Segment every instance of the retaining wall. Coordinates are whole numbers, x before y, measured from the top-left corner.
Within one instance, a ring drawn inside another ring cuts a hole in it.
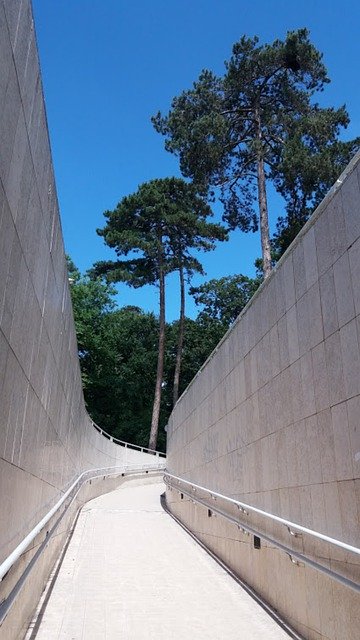
[[[125,449],[112,443],[94,429],[85,409],[61,228],[31,6],[30,0],[0,0],[0,349],[0,484],[1,506],[0,531],[0,564],[56,502],[83,470],[125,464],[145,464],[150,461],[147,454]],[[59,551],[71,522],[69,517],[52,546],[51,554],[45,555],[41,570],[34,571],[29,581],[30,600],[20,599],[15,621],[8,619],[0,629],[1,638],[16,638],[42,588],[53,559]],[[8,593],[8,576],[1,585],[0,600]],[[114,479],[102,483],[101,492],[114,487]],[[28,553],[34,553],[36,543]]]
[[[196,483],[353,545],[360,547],[360,425],[360,155],[357,155],[283,257],[271,275],[253,298],[179,400],[172,414],[168,428],[168,471]],[[172,511],[233,569],[289,621],[305,638],[349,640],[358,638],[360,623],[360,595],[305,567],[295,566],[286,555],[263,542],[260,550],[254,548],[254,541],[220,518],[209,518],[207,510],[181,497],[179,493],[167,491],[167,500]],[[356,581],[360,578],[358,556],[336,551],[328,545],[303,538],[294,539],[284,527],[280,528],[249,516],[249,520],[284,543],[322,561],[329,567]]]

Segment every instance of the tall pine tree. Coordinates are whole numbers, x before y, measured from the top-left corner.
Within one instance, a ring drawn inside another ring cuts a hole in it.
[[[98,231],[108,246],[115,249],[118,259],[114,261],[105,261],[95,264],[95,273],[104,274],[109,282],[123,281],[135,288],[148,284],[159,286],[159,338],[157,372],[149,442],[149,449],[155,449],[157,440],[163,379],[165,344],[165,276],[172,271],[179,270],[182,291],[177,364],[175,371],[175,383],[178,387],[183,336],[184,306],[184,282],[185,274],[191,275],[195,271],[202,271],[201,263],[190,253],[192,249],[210,250],[214,248],[216,239],[222,240],[226,238],[226,233],[221,225],[208,222],[207,218],[212,215],[211,209],[204,199],[198,195],[193,186],[178,178],[167,178],[153,180],[140,186],[135,193],[123,198],[114,210],[105,212],[106,226]],[[128,259],[121,259],[123,255]]]
[[[155,129],[165,136],[165,149],[179,156],[181,170],[184,176],[192,178],[202,192],[214,196],[213,190],[219,189],[224,209],[224,219],[231,229],[240,228],[244,231],[256,230],[260,226],[264,277],[268,276],[271,270],[271,250],[269,232],[267,193],[267,181],[272,180],[275,186],[287,199],[291,199],[291,175],[296,171],[303,175],[303,168],[294,150],[305,146],[310,160],[318,151],[311,140],[316,139],[321,148],[325,145],[336,151],[339,129],[347,123],[346,109],[321,109],[313,100],[315,93],[322,90],[329,81],[321,55],[309,39],[309,33],[305,28],[287,34],[285,40],[276,40],[271,44],[260,45],[257,37],[251,38],[244,36],[234,45],[231,58],[225,65],[225,74],[220,78],[207,69],[203,71],[191,89],[174,98],[169,113],[164,117],[160,112],[152,118]],[[299,178],[295,189],[305,188],[306,176]],[[313,184],[317,180],[314,165]],[[253,206],[257,200],[257,211]],[[316,135],[321,128],[321,136]]]

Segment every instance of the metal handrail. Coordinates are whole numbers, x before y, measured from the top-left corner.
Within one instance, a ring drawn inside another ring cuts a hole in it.
[[[118,439],[111,435],[100,427],[93,421],[91,421],[94,428],[105,437],[110,441],[123,447],[154,455],[165,458],[166,457],[166,453],[144,447],[124,441]]]
[[[293,534],[292,528],[309,535],[350,552],[360,555],[360,549],[336,539],[303,526],[265,511],[251,505],[239,501],[196,484],[174,475],[166,472],[163,477],[168,477],[184,484],[188,485],[194,489],[203,491],[210,494],[211,497],[218,498],[235,505],[244,510],[251,511],[266,517],[272,520],[280,523],[291,529],[289,532],[292,536]]]
[[[234,524],[241,529],[243,533],[250,533],[263,539],[285,553],[290,559],[292,563],[298,566],[307,565],[316,570],[324,574],[328,577],[353,590],[360,593],[360,584],[357,583],[313,560],[303,554],[288,547],[267,535],[254,529],[254,528],[247,524],[240,523],[239,520],[218,508],[213,506],[196,496],[187,491],[183,490],[181,491],[190,498],[192,502],[200,504],[215,513],[223,517]],[[164,483],[171,487],[171,483],[166,478],[171,474],[164,474]],[[181,490],[177,487],[172,487],[179,491]]]
[[[107,476],[116,475],[130,471],[134,472],[139,471],[161,470],[165,468],[163,463],[149,465],[138,465],[134,464],[128,465],[124,465],[117,467],[108,467],[88,470],[79,475],[75,481],[59,500],[19,544],[7,558],[0,564],[0,582],[30,545],[33,540],[40,534],[47,524],[64,503],[79,483],[77,494],[84,482],[103,476]]]

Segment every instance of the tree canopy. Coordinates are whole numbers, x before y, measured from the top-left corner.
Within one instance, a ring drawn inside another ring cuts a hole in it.
[[[72,303],[82,375],[83,384],[85,395],[90,384],[95,365],[94,358],[101,357],[103,346],[101,334],[104,320],[115,307],[114,296],[116,292],[113,286],[103,281],[99,278],[93,278],[87,273],[83,277],[69,256],[67,258],[68,270]]]
[[[103,229],[98,229],[99,235],[103,236],[106,244],[115,250],[119,260],[100,262],[95,265],[95,273],[104,274],[109,281],[123,281],[134,287],[139,287],[145,284],[157,284],[159,288],[159,338],[157,374],[149,443],[149,448],[155,449],[157,437],[161,403],[165,347],[165,275],[175,270],[179,271],[182,292],[177,364],[174,375],[175,379],[176,398],[178,393],[184,314],[184,278],[186,273],[189,278],[194,272],[202,272],[202,265],[192,251],[201,250],[208,251],[214,248],[216,240],[224,240],[227,236],[225,229],[221,225],[207,221],[213,215],[210,206],[197,192],[194,186],[177,177],[153,180],[140,186],[136,192],[123,198],[114,210],[105,212],[106,224]],[[121,256],[129,256],[125,261]]]
[[[279,163],[277,174],[273,173],[274,183],[278,192],[284,197],[286,205],[285,210],[285,215],[279,217],[276,226],[276,231],[272,239],[272,255],[275,260],[279,259],[344,169],[360,146],[360,137],[347,142],[339,140],[340,130],[347,127],[349,123],[349,117],[344,106],[336,110],[314,107],[310,113],[299,121],[295,121],[289,126],[288,139],[287,143]]]
[[[198,318],[203,319],[207,318],[218,321],[227,329],[234,321],[252,297],[261,282],[261,279],[253,279],[243,275],[236,275],[232,276],[226,276],[219,279],[213,279],[197,287],[191,287],[190,294],[194,296],[195,304],[203,306]]]
[[[117,438],[147,447],[153,407],[153,395],[156,379],[158,351],[159,319],[152,313],[146,313],[141,308],[133,306],[116,307],[113,287],[99,280],[92,280],[88,275],[82,276],[70,260],[68,261],[75,323],[77,330],[80,362],[83,380],[86,406],[93,420],[112,435]],[[179,394],[184,390],[223,335],[225,328],[221,322],[208,318],[193,320],[186,318],[182,358],[182,374],[179,384]],[[165,324],[166,340],[157,448],[165,450],[165,427],[173,405],[172,390],[178,344],[179,321]]]
[[[117,437],[145,446],[150,427],[149,448],[165,447],[164,426],[175,402],[231,324],[249,301],[259,285],[288,246],[360,145],[360,138],[344,142],[339,137],[350,122],[345,106],[337,108],[319,106],[315,96],[330,82],[321,55],[311,42],[307,29],[299,29],[270,44],[260,44],[259,39],[244,36],[235,44],[222,77],[205,68],[191,88],[173,99],[170,111],[164,116],[159,112],[152,119],[155,129],[165,137],[165,148],[179,157],[181,172],[187,180],[173,177],[151,180],[139,186],[136,192],[122,198],[114,210],[105,212],[106,223],[98,233],[115,253],[116,259],[96,263],[92,271],[82,276],[69,258],[68,264],[86,403],[93,418]],[[214,250],[217,241],[226,240],[230,230],[256,231],[259,226],[261,237],[261,257],[255,262],[258,272],[255,278],[237,275],[213,279],[189,290],[201,309],[195,321],[186,317],[185,301],[186,289],[195,273],[204,275],[200,253]],[[138,307],[115,308],[113,283],[120,281],[136,288],[149,284],[157,287],[159,294],[159,316],[144,312]],[[166,323],[166,275],[177,271],[179,278],[179,321]],[[275,234],[270,239],[267,196],[269,181],[284,200],[284,213],[278,217]],[[223,205],[223,225],[212,221],[212,204],[218,197]]]
[[[288,32],[284,41],[276,40],[271,44],[259,45],[259,39],[243,36],[233,47],[231,59],[225,63],[225,73],[221,78],[205,68],[191,88],[173,99],[169,113],[165,117],[159,112],[152,119],[155,129],[165,136],[165,148],[179,157],[181,170],[184,176],[190,177],[202,192],[214,197],[214,189],[219,190],[224,209],[224,219],[232,230],[238,226],[244,231],[256,230],[260,222],[263,267],[266,278],[271,269],[271,260],[266,185],[267,180],[272,180],[276,188],[290,203],[294,201],[294,194],[304,190],[308,204],[320,188],[322,172],[318,175],[317,170],[323,158],[324,146],[328,159],[345,158],[356,146],[355,142],[346,149],[338,140],[339,129],[347,125],[348,117],[345,109],[322,109],[312,100],[315,93],[321,91],[329,81],[321,54],[310,41],[307,29]],[[307,161],[305,167],[300,160],[300,156],[305,153]],[[294,183],[294,174],[301,176]],[[258,212],[253,206],[257,200]]]

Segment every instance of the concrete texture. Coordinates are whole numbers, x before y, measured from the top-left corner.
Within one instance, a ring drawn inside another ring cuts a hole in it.
[[[179,400],[171,416],[168,429],[168,469],[171,473],[359,547],[360,543],[360,316],[360,155],[357,155],[279,263],[271,276],[257,293]],[[308,639],[354,640],[358,637],[360,600],[358,595],[309,569],[293,566],[288,557],[265,544],[258,550],[253,549],[253,541],[219,518],[208,518],[206,510],[180,498],[178,492],[166,492],[169,506],[203,541],[283,615]],[[324,543],[314,543],[309,536],[293,540],[287,530],[258,517],[249,516],[246,521],[272,535],[356,581],[360,580],[358,556],[340,553]]]
[[[131,463],[142,464],[149,461],[148,455],[114,445],[95,430],[85,410],[61,228],[31,6],[30,0],[0,0],[0,336],[0,487],[1,501],[0,538],[0,564],[57,501],[83,470]],[[37,594],[41,592],[47,571],[60,549],[71,521],[69,516],[65,527],[56,538],[52,550],[47,550],[48,561],[29,578],[28,601],[25,605],[25,588],[20,597],[21,605],[12,623],[8,618],[0,631],[1,638],[16,638],[22,622],[36,603]],[[16,570],[0,584],[0,601],[7,595],[17,575]],[[30,557],[34,554],[34,545],[29,551]],[[114,488],[113,478],[107,488]]]
[[[121,640],[183,640],[190,637],[194,640],[235,640],[284,640],[289,637],[242,588],[163,511],[160,505],[160,495],[165,489],[163,483],[135,485],[131,482],[115,491],[90,502],[83,508],[47,604],[41,608],[28,633],[27,640]]]

